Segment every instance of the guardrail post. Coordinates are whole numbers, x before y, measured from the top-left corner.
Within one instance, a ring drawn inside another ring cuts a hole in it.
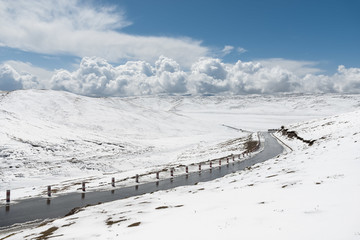
[[[85,188],[85,182],[82,182],[82,190],[84,193],[86,189]]]
[[[139,176],[140,175],[136,174],[136,183],[139,183]]]
[[[219,166],[221,166],[221,159],[219,159]]]
[[[112,177],[112,182],[111,180],[112,187],[115,187],[115,177]]]
[[[6,203],[10,203],[10,190],[7,190],[6,193]]]
[[[50,184],[47,188],[47,193],[48,197],[51,197],[51,188]]]
[[[159,179],[159,172],[156,172],[156,179]]]

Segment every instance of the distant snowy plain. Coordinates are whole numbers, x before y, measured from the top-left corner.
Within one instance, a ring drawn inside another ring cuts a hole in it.
[[[10,188],[15,189],[15,197],[21,198],[40,194],[48,183],[66,187],[66,181],[74,182],[92,178],[94,188],[104,182],[109,182],[110,176],[125,177],[166,167],[202,161],[243,150],[240,142],[252,135],[249,131],[263,131],[269,128],[278,128],[282,125],[297,132],[302,138],[316,140],[312,146],[276,133],[277,137],[290,147],[280,156],[245,170],[214,181],[139,196],[86,208],[78,213],[37,227],[0,233],[0,237],[11,239],[30,239],[48,234],[56,239],[170,239],[196,238],[221,239],[360,239],[360,209],[357,205],[360,201],[360,95],[311,95],[192,97],[188,96],[162,96],[119,98],[89,98],[61,92],[32,90],[3,93],[0,98],[1,184],[0,191]],[[62,192],[75,191],[76,187],[69,187]]]

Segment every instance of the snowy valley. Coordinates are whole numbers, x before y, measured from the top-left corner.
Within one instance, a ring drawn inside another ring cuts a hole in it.
[[[319,95],[276,95],[222,96],[160,96],[117,98],[90,98],[63,92],[51,91],[28,90],[7,93],[3,92],[0,97],[0,133],[1,179],[0,190],[13,189],[14,200],[42,194],[48,184],[63,189],[62,193],[78,190],[76,183],[88,178],[90,189],[106,188],[103,183],[108,183],[111,175],[121,179],[163,168],[203,161],[243,151],[245,139],[256,138],[256,132],[283,126],[304,139],[315,140],[312,146],[295,138],[289,138],[279,131],[274,135],[284,143],[286,151],[280,156],[217,180],[155,193],[85,208],[73,215],[48,222],[39,226],[0,233],[0,237],[11,239],[31,239],[47,235],[59,239],[142,239],[148,237],[162,239],[183,239],[184,234],[192,238],[259,239],[269,238],[288,239],[360,239],[360,209],[357,205],[360,201],[360,147],[360,96],[331,94]],[[121,184],[132,184],[133,178]]]

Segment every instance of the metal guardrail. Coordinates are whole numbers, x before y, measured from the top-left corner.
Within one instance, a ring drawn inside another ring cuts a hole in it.
[[[216,164],[217,161],[220,168],[223,162],[223,165],[229,165],[230,161],[234,162],[238,160],[243,160],[250,156],[252,152],[257,151],[260,147],[260,133],[257,133],[258,140],[256,146],[249,150],[244,151],[238,154],[232,154],[224,157],[213,159],[206,161],[197,163],[193,163],[188,166],[179,166],[181,167],[185,167],[185,174],[188,175],[189,173],[189,166],[198,166],[198,171],[200,174],[202,170],[209,169],[211,170]],[[157,171],[153,171],[149,173],[141,174],[136,174],[135,176],[121,179],[117,181],[120,182],[130,179],[135,179],[135,183],[137,184],[140,182],[140,178],[145,176],[155,174],[156,181],[160,179],[160,173],[170,171],[170,179],[174,178],[174,172],[176,171],[176,167],[167,168]],[[6,189],[6,205],[10,205],[10,195],[11,191]],[[52,190],[51,186],[47,186],[47,194],[48,198],[51,198],[53,192],[57,190]],[[84,192],[86,191],[86,182],[84,180],[81,184],[81,191]],[[110,183],[113,188],[116,184],[115,177],[112,177]],[[208,165],[208,168],[204,167]],[[191,172],[196,172],[195,170]]]

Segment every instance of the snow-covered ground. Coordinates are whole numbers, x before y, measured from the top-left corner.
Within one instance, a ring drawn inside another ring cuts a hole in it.
[[[57,91],[26,90],[0,94],[0,193],[10,188],[12,200],[42,194],[48,185],[52,185],[57,194],[78,190],[80,181],[87,180],[89,190],[109,186],[111,176],[119,180],[159,169],[198,162],[243,151],[243,143],[253,132],[270,128],[277,128],[283,125],[355,110],[360,107],[360,95],[332,95],[228,96],[195,97],[187,96],[160,96],[117,98],[90,98]],[[117,183],[117,185],[133,183],[133,179]],[[0,194],[0,202],[4,202],[5,194]]]
[[[85,208],[76,214],[43,224],[41,226],[4,233],[0,236],[9,239],[29,239],[51,237],[55,239],[195,239],[351,239],[360,239],[360,147],[360,111],[359,110],[292,124],[283,123],[287,129],[296,131],[299,136],[307,140],[316,140],[312,146],[296,139],[290,139],[280,133],[274,134],[292,149],[278,157],[256,165],[250,169],[235,173],[214,181],[144,195]],[[355,103],[356,97],[345,98],[337,96],[321,97],[323,106],[332,101],[333,112],[345,111],[339,107],[342,100],[347,101],[346,109],[359,108]],[[260,104],[279,104],[276,110],[287,103],[296,102],[292,99],[282,100],[278,98],[272,98],[268,103],[264,101]],[[318,115],[329,113],[331,109],[318,109],[315,104],[306,106],[294,103],[301,108],[317,108]],[[222,105],[222,112],[231,112],[230,103],[237,101],[232,98]],[[201,99],[202,104],[208,104],[208,112],[214,111],[216,102],[208,103],[206,99]],[[196,100],[191,110],[196,116],[200,115],[196,109]],[[183,104],[181,114],[191,111]],[[251,112],[250,106],[245,110]],[[263,123],[262,127],[271,125]],[[239,128],[244,127],[238,123]]]

